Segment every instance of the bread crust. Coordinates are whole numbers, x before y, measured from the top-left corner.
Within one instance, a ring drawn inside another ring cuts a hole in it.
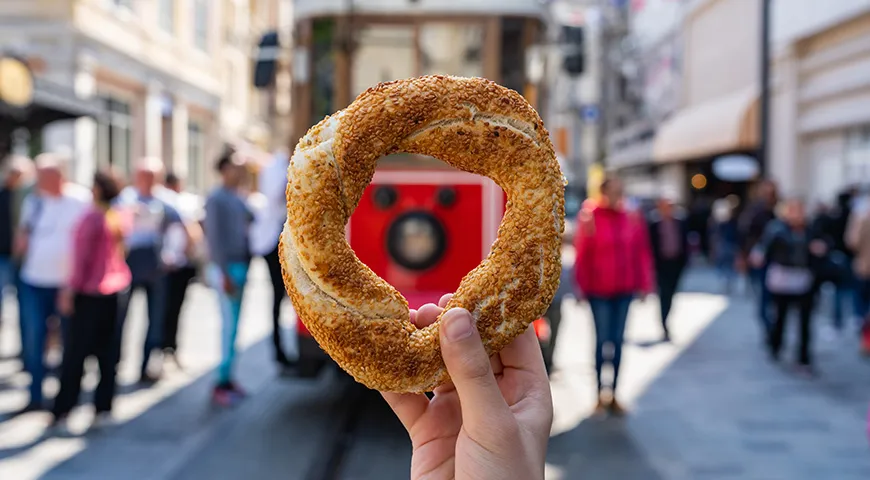
[[[408,303],[401,294],[358,259],[345,239],[345,225],[372,178],[378,157],[400,151],[433,156],[459,169],[492,178],[508,195],[506,211],[490,254],[464,278],[446,308],[461,307],[471,311],[488,353],[496,354],[546,311],[558,287],[561,268],[561,237],[564,227],[564,180],[546,129],[536,111],[516,92],[484,79],[433,75],[379,84],[358,96],[350,106],[318,123],[299,141],[288,168],[287,219],[278,245],[285,287],[303,324],[328,355],[357,381],[375,390],[395,392],[427,392],[450,380],[440,353],[439,320],[420,330],[409,321]]]

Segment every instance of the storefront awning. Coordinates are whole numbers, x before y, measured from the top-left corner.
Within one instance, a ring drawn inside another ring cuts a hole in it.
[[[713,100],[679,111],[659,127],[653,145],[653,159],[657,162],[674,162],[712,156],[725,153],[754,150],[758,145],[759,97],[757,87],[753,86]]]
[[[22,123],[24,127],[32,129],[40,128],[45,125],[54,121],[72,119],[83,117],[91,117],[98,121],[104,110],[97,101],[77,97],[71,88],[49,82],[38,77],[35,81],[34,99]]]
[[[31,102],[23,108],[0,108],[0,125],[2,130],[24,128],[30,130],[37,130],[54,121],[72,119],[88,116],[100,121],[103,111],[100,104],[93,100],[82,99],[76,96],[72,89],[40,79],[36,78]]]

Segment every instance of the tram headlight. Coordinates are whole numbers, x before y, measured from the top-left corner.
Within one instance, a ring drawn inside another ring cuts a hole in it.
[[[373,200],[376,206],[381,209],[384,210],[391,208],[396,203],[398,196],[396,189],[390,186],[381,186],[376,189],[373,194]]]
[[[411,211],[398,216],[390,225],[387,234],[387,249],[390,256],[396,263],[410,270],[425,270],[437,264],[441,259],[446,249],[446,236],[444,228],[440,221],[431,214],[423,211]]]

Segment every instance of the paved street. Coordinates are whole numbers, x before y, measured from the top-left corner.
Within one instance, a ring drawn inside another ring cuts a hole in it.
[[[744,298],[718,296],[712,275],[695,272],[687,278],[672,315],[673,345],[655,344],[660,329],[654,301],[636,304],[632,310],[620,380],[622,397],[632,413],[623,420],[589,418],[594,402],[591,324],[586,306],[567,299],[552,385],[556,410],[547,468],[547,479],[769,479],[870,478],[870,455],[866,430],[867,407],[870,403],[869,364],[857,357],[855,340],[818,341],[816,350],[821,377],[811,381],[794,376],[785,366],[770,366],[760,346],[751,307]],[[278,377],[272,367],[265,271],[255,268],[240,334],[245,348],[239,367],[240,377],[253,396],[235,410],[222,412],[210,408],[208,398],[212,369],[217,360],[218,321],[211,293],[199,286],[193,288],[183,321],[182,341],[184,373],[168,370],[167,380],[148,390],[131,387],[145,323],[139,314],[128,331],[122,382],[126,385],[117,402],[118,425],[102,432],[77,434],[71,438],[41,438],[46,414],[9,415],[25,403],[26,376],[15,374],[17,361],[0,361],[0,479],[216,479],[257,478],[370,480],[407,477],[410,451],[404,432],[379,397],[327,374],[314,382]],[[10,329],[4,329],[0,353],[17,352]],[[73,420],[73,429],[84,430],[91,410],[80,408]],[[7,309],[7,318],[15,318],[13,309]]]

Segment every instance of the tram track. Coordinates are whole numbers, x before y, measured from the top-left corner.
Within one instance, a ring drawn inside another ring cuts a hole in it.
[[[305,476],[303,480],[340,480],[343,469],[345,459],[355,443],[361,419],[372,400],[372,393],[363,386],[351,380],[342,378],[334,379],[343,391],[341,395],[344,399],[338,402],[333,411],[335,420],[329,427],[330,431],[321,438],[321,444],[317,449],[316,459]]]

